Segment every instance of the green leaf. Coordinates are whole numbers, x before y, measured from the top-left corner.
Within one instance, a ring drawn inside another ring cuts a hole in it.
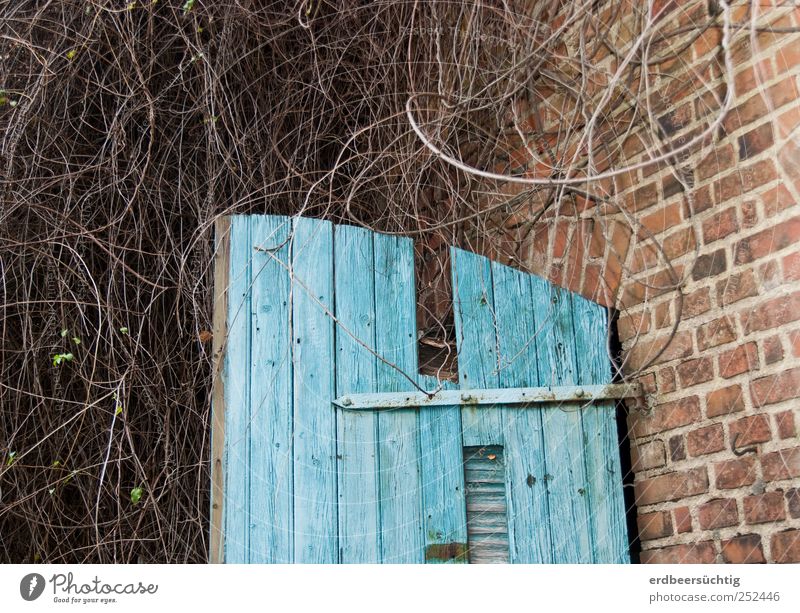
[[[121,405],[117,405],[115,412],[115,415],[119,415],[122,413],[123,409]]]
[[[119,330],[121,334],[126,335],[129,333],[129,329],[128,328],[123,326],[124,327],[120,327]]]
[[[65,339],[68,334],[68,330],[66,329],[62,329],[60,333],[60,336]]]
[[[54,468],[57,468],[61,466],[61,464],[60,460],[55,460],[52,464],[51,466]]]
[[[136,487],[131,490],[130,497],[132,504],[138,504],[140,501],[144,490],[140,487]]]
[[[77,337],[72,337],[72,339],[71,339],[74,344],[79,345],[81,344],[81,339]]]
[[[184,14],[185,14],[191,11],[195,3],[195,0],[187,0],[183,6],[182,9]]]
[[[73,49],[66,53],[66,57],[69,61],[70,60],[74,59],[77,54],[77,50]]]
[[[15,460],[17,453],[16,451],[11,451],[13,452],[9,452],[6,464],[6,466],[11,466]]]
[[[65,353],[61,354],[55,354],[53,357],[53,366],[59,366],[65,361],[69,362],[73,361],[74,357],[73,353]]]

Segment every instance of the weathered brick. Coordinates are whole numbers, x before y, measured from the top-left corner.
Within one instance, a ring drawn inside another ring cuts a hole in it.
[[[657,183],[650,183],[637,189],[625,197],[625,203],[629,211],[638,212],[653,205],[658,202]]]
[[[699,400],[697,396],[692,396],[661,404],[655,407],[650,415],[631,414],[633,437],[638,438],[666,431],[695,422],[700,418]]]
[[[703,222],[702,229],[703,241],[706,244],[720,240],[738,231],[739,227],[738,224],[736,207],[731,207],[720,212]]]
[[[688,451],[691,456],[698,456],[717,452],[724,448],[724,434],[722,424],[716,424],[691,431],[687,435],[687,447]]]
[[[760,535],[752,534],[738,536],[722,541],[721,546],[722,557],[726,563],[736,564],[751,563],[766,563],[765,559]]]
[[[750,392],[754,407],[760,407],[779,402],[800,396],[800,367],[788,370],[777,374],[769,375],[756,379],[750,383]]]
[[[666,465],[666,454],[663,441],[657,440],[646,443],[632,445],[631,450],[632,467],[635,471],[646,470],[660,467]]]
[[[714,187],[718,202],[723,202],[751,191],[776,179],[778,175],[772,159],[765,159],[742,170],[736,171],[715,182]]]
[[[733,274],[726,279],[719,281],[716,286],[719,303],[724,306],[758,294],[758,286],[752,269],[739,273]]]
[[[670,302],[665,302],[656,306],[654,316],[654,323],[657,329],[663,328],[671,325]]]
[[[714,378],[713,365],[713,359],[709,357],[703,357],[682,362],[676,368],[682,388],[687,388],[705,382],[709,381]]]
[[[795,281],[800,280],[800,252],[792,253],[786,256],[782,260],[783,271],[783,276],[786,281]]]
[[[759,365],[757,346],[755,342],[751,342],[739,346],[733,349],[721,353],[718,359],[718,364],[720,376],[724,378],[729,378],[747,372],[758,369]]]
[[[699,183],[709,178],[727,171],[735,165],[735,153],[732,145],[727,144],[720,147],[716,147],[702,160],[696,165],[696,175]]]
[[[765,454],[761,458],[761,464],[764,478],[769,481],[776,481],[800,477],[800,447],[793,447]]]
[[[670,513],[666,511],[659,511],[657,512],[640,514],[637,519],[637,523],[640,537],[643,541],[667,537],[673,535],[673,527],[671,521]]]
[[[711,564],[716,562],[716,552],[712,541],[704,541],[699,543],[675,545],[651,550],[642,551],[640,557],[641,562],[646,564],[650,563],[657,564],[695,564],[700,563]]]
[[[710,348],[734,341],[737,337],[733,320],[730,317],[724,316],[705,323],[698,327],[696,332],[699,351],[705,351]]]
[[[640,221],[643,227],[653,234],[659,234],[668,229],[674,228],[678,226],[682,219],[681,210],[682,208],[681,203],[674,203],[642,217]]]
[[[677,333],[674,337],[663,335],[651,341],[642,340],[629,351],[625,357],[625,366],[631,370],[639,370],[647,363],[654,359],[654,364],[660,364],[673,360],[688,357],[693,351],[692,331],[686,330]]]
[[[671,366],[667,366],[658,370],[658,388],[661,393],[668,393],[677,390],[677,382],[675,370]]]
[[[663,254],[670,260],[677,258],[687,253],[695,248],[696,244],[694,229],[691,227],[682,228],[674,232],[665,238],[662,243]]]
[[[791,529],[772,535],[771,540],[771,549],[773,562],[780,563],[796,563],[800,562],[800,529]]]
[[[784,497],[783,493],[778,491],[774,491],[745,497],[743,501],[745,520],[748,524],[754,524],[778,521],[785,518]]]
[[[680,434],[670,437],[669,442],[670,458],[672,462],[680,461],[686,459],[686,449],[684,436]]]
[[[734,248],[734,263],[739,264],[745,264],[800,242],[800,217],[795,217],[770,228],[761,231],[737,242]]]
[[[708,488],[708,477],[705,467],[699,467],[693,469],[668,473],[640,481],[635,484],[635,496],[637,504],[641,506],[674,500],[678,500],[706,492]]]
[[[771,329],[800,319],[800,290],[791,294],[777,297],[741,313],[741,317],[744,328],[745,334],[749,334],[755,331]]]
[[[675,529],[677,533],[686,533],[692,531],[692,519],[689,507],[684,506],[673,509],[674,523]]]
[[[779,184],[763,193],[761,197],[764,207],[764,211],[765,217],[770,218],[796,205],[795,200],[784,184]]]
[[[754,156],[766,150],[772,146],[774,142],[772,126],[772,122],[768,122],[745,133],[738,138],[739,154],[740,160],[744,160]]]
[[[789,410],[778,413],[774,416],[776,424],[778,435],[780,439],[785,439],[797,437],[797,433],[795,425],[794,414],[792,410]]]
[[[738,385],[733,385],[710,392],[706,397],[706,414],[709,418],[744,410],[744,401],[741,387]]]
[[[796,488],[788,490],[785,494],[790,516],[795,519],[800,518],[800,489]]]
[[[749,416],[741,418],[729,425],[729,435],[732,442],[736,436],[736,447],[748,446],[753,444],[765,442],[771,440],[772,436],[769,424],[768,416],[764,414]]]
[[[698,507],[698,519],[701,528],[705,530],[733,526],[739,524],[739,517],[736,500],[731,498],[725,499],[714,499]]]
[[[747,485],[751,485],[756,480],[755,461],[754,457],[745,457],[737,459],[728,460],[714,464],[714,470],[716,477],[716,487],[719,489],[733,489]]]
[[[701,255],[696,258],[692,271],[692,279],[696,281],[721,274],[727,270],[727,263],[724,249],[720,249],[712,253]]]
[[[782,360],[783,358],[783,349],[781,339],[778,335],[765,339],[762,343],[764,354],[764,359],[766,364],[773,364]]]
[[[711,306],[709,287],[703,287],[685,296],[683,302],[683,306],[681,314],[681,319],[688,319],[704,313],[710,310]]]
[[[619,317],[617,324],[617,328],[620,341],[624,342],[638,335],[646,334],[650,327],[650,319],[648,311],[634,314],[626,314]]]

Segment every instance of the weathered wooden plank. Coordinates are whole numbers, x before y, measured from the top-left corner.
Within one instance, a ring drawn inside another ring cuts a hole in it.
[[[290,563],[293,559],[293,474],[292,429],[293,415],[290,311],[289,244],[291,221],[288,217],[259,215],[251,217],[252,265],[251,305],[252,313],[250,380],[250,563]]]
[[[215,224],[214,285],[214,301],[212,351],[213,367],[211,427],[211,474],[210,507],[210,535],[209,558],[210,563],[224,563],[224,559],[225,455],[225,398],[224,394],[226,373],[224,357],[228,332],[227,327],[230,262],[230,217],[226,216],[218,219]]]
[[[334,265],[337,327],[335,332],[336,342],[336,388],[346,393],[376,391],[376,356],[367,349],[375,347],[375,294],[373,270],[374,262],[372,234],[365,229],[343,225],[334,227]],[[377,442],[377,417],[374,412],[357,412],[337,410],[339,537],[340,563],[377,563],[380,558],[380,547]]]
[[[333,246],[332,227],[329,222],[305,218],[295,218],[292,243],[292,295],[294,431],[293,451],[294,465],[294,560],[298,563],[335,563],[338,559],[337,527],[336,440],[336,418],[329,401],[334,397],[334,336],[332,314],[333,304]]]
[[[503,417],[505,421],[506,474],[509,499],[509,533],[511,545],[511,562],[516,563],[551,563],[551,540],[548,519],[548,503],[545,477],[546,469],[541,411],[522,411],[505,405]],[[537,331],[530,275],[493,262],[492,267],[500,369],[499,376],[500,385],[509,388],[539,386],[537,355]]]
[[[594,563],[630,563],[622,483],[622,478],[616,424],[615,407],[613,402],[597,402],[587,406],[582,415],[585,445],[585,456],[590,512],[590,532],[592,537],[593,559]],[[578,360],[578,384],[601,384],[611,381],[610,361],[606,351],[607,315],[604,308],[579,296],[573,296],[574,341]]]
[[[249,438],[250,363],[251,263],[250,216],[236,216],[231,219],[230,238],[231,244],[228,301],[228,334],[225,355],[225,434],[226,438],[225,517],[225,561],[229,563],[247,563],[249,559],[249,493],[250,489]]]
[[[422,491],[425,547],[425,563],[466,563],[467,534],[464,489],[464,475],[462,463],[461,413],[458,406],[435,408],[419,414],[421,485]],[[449,382],[439,382],[433,377],[419,375],[419,386],[428,391],[434,391],[442,387],[453,389],[453,384]]]
[[[422,495],[420,481],[418,419],[416,410],[400,409],[378,415],[379,490],[380,508],[381,561],[385,563],[422,563],[424,549],[422,514]],[[413,242],[406,238],[374,234],[374,280],[376,299],[375,349],[380,356],[412,377],[416,377],[417,369],[416,308]],[[411,389],[411,384],[403,374],[388,364],[377,361],[377,389],[383,392],[405,391]]]
[[[560,406],[545,408],[542,413],[547,484],[549,519],[553,563],[586,563],[592,560],[589,532],[588,486],[584,461],[582,428],[580,404],[566,403]],[[574,384],[576,379],[576,359],[572,321],[572,301],[570,293],[533,276],[531,282],[537,328],[537,357],[540,385],[559,385]]]
[[[487,478],[498,483],[506,484],[505,448],[501,446],[464,447],[463,453],[465,470],[465,489],[468,541],[468,555],[470,563],[505,563],[510,562],[508,524],[508,498],[505,489],[488,489],[483,487]]]
[[[497,388],[498,384],[496,345],[497,344],[490,262],[484,257],[452,247],[451,254],[455,322],[458,350],[459,385],[462,390],[474,389]],[[461,408],[464,445],[502,445],[504,440],[503,432],[504,426],[502,416],[499,412],[473,406],[466,406]]]

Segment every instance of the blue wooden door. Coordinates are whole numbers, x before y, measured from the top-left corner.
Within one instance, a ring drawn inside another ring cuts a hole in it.
[[[314,219],[273,216],[235,216],[218,225],[218,246],[215,348],[218,359],[214,397],[212,444],[212,560],[238,563],[378,563],[502,562],[525,563],[585,562],[619,563],[629,560],[613,402],[553,404],[527,408],[460,404],[417,409],[349,411],[331,403],[342,394],[450,389],[457,386],[417,374],[417,339],[412,240]],[[602,384],[611,381],[611,367],[606,352],[606,312],[601,307],[537,278],[456,248],[451,251],[460,390]]]

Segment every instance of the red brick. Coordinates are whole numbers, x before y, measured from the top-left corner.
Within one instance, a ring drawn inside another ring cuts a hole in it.
[[[723,126],[728,135],[743,126],[749,124],[769,115],[769,111],[761,95],[754,95],[746,101],[730,110],[723,121]]]
[[[666,366],[668,367],[661,368],[658,372],[658,388],[661,393],[668,393],[677,390],[676,375],[675,371],[672,367]]]
[[[677,227],[682,221],[681,211],[682,207],[680,203],[674,203],[643,217],[640,221],[643,227],[653,234],[659,234],[668,229]]]
[[[686,459],[686,449],[684,436],[680,434],[670,437],[669,444],[670,458],[672,462],[677,462]]]
[[[794,488],[787,491],[785,495],[787,500],[787,504],[789,509],[790,516],[795,519],[800,518],[800,489]]]
[[[772,160],[767,159],[750,166],[742,170],[738,170],[722,178],[714,183],[714,189],[719,203],[751,191],[776,179],[778,175]]]
[[[757,415],[744,417],[734,422],[729,425],[729,435],[732,442],[736,436],[736,447],[738,448],[751,445],[757,443],[762,443],[771,440],[772,436],[769,424],[769,420],[766,414]]]
[[[700,563],[711,564],[716,562],[716,552],[712,541],[697,542],[699,543],[676,545],[662,548],[642,551],[640,557],[641,562],[645,564],[651,563],[656,564],[693,564]]]
[[[761,304],[757,307],[741,313],[741,317],[744,328],[745,334],[749,334],[755,331],[771,329],[800,319],[800,290],[791,294],[777,297]]]
[[[665,238],[662,243],[662,248],[665,256],[670,260],[677,258],[687,253],[695,248],[696,244],[695,236],[693,227],[688,227],[678,230]]]
[[[739,522],[739,517],[737,507],[736,499],[714,499],[698,507],[698,518],[701,529],[708,530],[737,525]]]
[[[736,338],[736,332],[734,328],[734,323],[731,318],[724,316],[706,323],[698,327],[696,332],[699,351],[705,351],[710,348],[734,341]]]
[[[640,514],[637,519],[637,523],[640,537],[642,541],[667,537],[673,535],[673,529],[669,512],[665,511],[659,511],[659,512]]]
[[[783,349],[781,340],[779,336],[773,336],[764,340],[762,343],[766,364],[773,364],[782,360],[783,358]]]
[[[716,286],[719,303],[723,306],[731,304],[743,299],[758,295],[758,288],[753,270],[748,270],[743,272],[734,274],[727,278],[718,282]]]
[[[750,383],[750,390],[751,396],[754,406],[760,407],[790,399],[800,396],[800,367],[776,374],[770,375],[756,379]]]
[[[651,183],[637,189],[625,197],[625,203],[628,210],[632,212],[637,212],[649,207],[659,201],[656,183]]]
[[[642,369],[646,363],[653,361],[654,364],[660,364],[673,360],[687,357],[691,355],[693,351],[692,332],[687,330],[678,333],[673,337],[664,335],[651,341],[640,341],[630,350],[625,358],[625,367],[630,371]]]
[[[742,215],[742,227],[750,229],[756,226],[759,220],[757,204],[753,201],[748,201],[741,203],[740,208]]]
[[[772,535],[771,540],[772,560],[776,563],[796,563],[800,562],[800,529],[792,529]]]
[[[650,415],[631,414],[633,436],[637,438],[663,432],[698,421],[700,417],[699,399],[696,395],[669,402],[656,406]]]
[[[648,312],[643,312],[636,314],[624,315],[618,318],[617,328],[620,341],[624,342],[638,335],[644,334],[648,332],[650,325],[650,320]]]
[[[675,530],[679,533],[686,533],[692,531],[692,520],[689,508],[684,506],[676,508],[673,511]]]
[[[776,481],[800,477],[800,447],[793,447],[765,454],[761,458],[761,464],[764,478],[769,481]]]
[[[665,302],[656,306],[654,316],[654,323],[657,329],[663,328],[668,326],[671,324],[670,309],[671,302]]]
[[[698,256],[695,260],[692,270],[692,280],[697,281],[721,274],[727,270],[727,262],[725,249],[720,249],[715,252]]]
[[[738,142],[740,160],[744,160],[754,156],[766,150],[772,146],[774,142],[772,127],[772,123],[768,122],[760,126],[751,130],[739,137]]]
[[[743,503],[744,508],[745,520],[748,524],[753,524],[771,522],[777,521],[785,519],[784,496],[782,492],[778,491],[774,491],[756,495],[745,497]]]
[[[709,311],[711,307],[710,296],[710,292],[708,287],[704,287],[685,296],[683,302],[683,307],[680,315],[682,319],[686,319],[691,318]]]
[[[739,346],[734,349],[723,352],[718,359],[718,363],[720,375],[724,378],[729,378],[745,372],[757,369],[759,365],[757,347],[755,342],[751,342]]]
[[[795,425],[794,414],[792,410],[781,412],[775,415],[777,430],[780,439],[785,439],[797,437],[797,433]]]
[[[709,426],[692,431],[687,434],[687,447],[688,451],[691,456],[698,456],[716,452],[724,449],[724,435],[722,423]]]
[[[774,216],[795,205],[795,200],[784,184],[780,184],[762,193],[761,197],[764,207],[765,217],[769,218]]]
[[[666,465],[666,454],[663,441],[656,440],[648,443],[633,444],[631,448],[631,453],[632,467],[634,471],[646,470],[660,467]]]
[[[744,404],[742,391],[740,385],[732,385],[709,393],[706,397],[706,414],[709,418],[744,410]]]
[[[732,145],[727,144],[713,150],[702,160],[696,165],[696,173],[698,182],[701,182],[709,178],[727,171],[736,164],[735,153]]]
[[[782,263],[784,272],[783,276],[786,281],[795,281],[800,280],[800,252],[787,255],[783,258]]]
[[[796,101],[800,96],[796,82],[795,76],[790,76],[767,89],[767,95],[771,101],[773,109],[781,106],[787,103]]]
[[[795,217],[770,228],[763,230],[751,236],[737,242],[734,248],[734,260],[736,264],[745,264],[800,242],[800,217]]]
[[[730,539],[722,541],[721,546],[722,557],[726,563],[738,564],[749,563],[757,563],[761,564],[766,562],[763,551],[761,540],[761,536],[754,534],[735,536]]]
[[[720,489],[732,489],[753,484],[756,478],[755,465],[755,458],[751,456],[732,460],[723,461],[714,465],[716,477],[716,487]]]
[[[770,260],[763,263],[758,266],[758,276],[760,286],[765,290],[769,290],[779,286],[781,283],[781,274],[777,260]]]
[[[682,362],[676,368],[682,388],[687,388],[705,382],[709,381],[714,377],[713,366],[713,360],[709,357],[703,357]]]
[[[739,227],[738,224],[736,207],[732,207],[720,212],[703,222],[702,227],[703,242],[707,244],[724,238],[738,231]]]
[[[693,469],[668,473],[635,483],[635,493],[636,503],[641,506],[674,500],[678,500],[706,492],[708,488],[708,477],[705,467],[699,467]]]

